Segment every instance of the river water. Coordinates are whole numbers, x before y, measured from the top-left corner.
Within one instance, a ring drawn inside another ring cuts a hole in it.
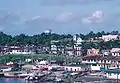
[[[28,83],[24,81],[26,80],[23,79],[13,78],[4,78],[0,77],[0,83]]]

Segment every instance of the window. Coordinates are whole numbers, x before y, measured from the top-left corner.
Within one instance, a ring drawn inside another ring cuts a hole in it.
[[[76,72],[76,69],[75,70]]]
[[[103,61],[106,62],[106,60]]]
[[[66,71],[68,71],[68,68],[66,68]]]
[[[82,60],[85,61],[85,59]]]
[[[111,73],[108,74],[111,76]]]
[[[97,66],[97,64],[92,64],[92,66]]]

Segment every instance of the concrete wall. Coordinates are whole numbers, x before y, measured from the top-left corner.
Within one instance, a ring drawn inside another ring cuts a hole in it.
[[[73,66],[65,66],[64,69],[66,71],[81,71],[83,69],[81,67]]]
[[[107,78],[113,79],[117,79],[117,76],[119,80],[120,78],[120,74],[117,75],[117,73],[106,73]]]

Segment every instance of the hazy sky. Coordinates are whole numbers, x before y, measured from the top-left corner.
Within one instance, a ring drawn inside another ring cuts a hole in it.
[[[120,32],[120,0],[0,0],[0,31],[2,31],[11,34],[17,34],[21,33],[32,34],[37,34],[42,32],[47,29],[52,29],[53,32],[60,33],[73,33],[71,34],[78,33],[87,33],[92,30],[96,32],[101,31],[106,31],[119,30]]]

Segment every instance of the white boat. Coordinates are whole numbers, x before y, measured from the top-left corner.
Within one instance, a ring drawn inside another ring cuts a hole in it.
[[[32,76],[33,74],[32,73],[22,72],[5,72],[4,75],[4,77],[11,78],[24,78],[28,76]]]

